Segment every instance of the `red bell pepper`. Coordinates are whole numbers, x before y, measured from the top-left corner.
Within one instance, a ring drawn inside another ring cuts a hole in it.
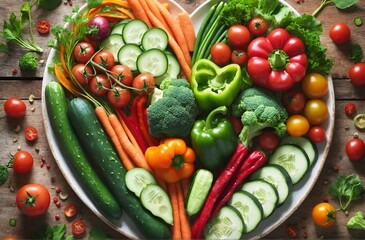
[[[288,31],[282,28],[277,28],[269,33],[267,37],[259,37],[253,40],[248,47],[247,51],[249,60],[248,59],[247,70],[253,82],[261,86],[269,89],[273,91],[285,91],[291,88],[295,82],[300,82],[304,77],[306,73],[308,62],[305,50],[305,46],[302,40],[296,37],[290,35]]]

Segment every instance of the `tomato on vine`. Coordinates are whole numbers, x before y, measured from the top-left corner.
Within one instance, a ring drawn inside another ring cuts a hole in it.
[[[142,73],[138,75],[133,79],[132,86],[134,88],[143,95],[144,95],[151,92],[155,86],[156,82],[156,79],[150,74],[146,73]]]
[[[130,90],[117,85],[107,92],[107,100],[116,108],[122,108],[128,105],[131,100],[132,97],[131,92]]]
[[[76,80],[78,82],[82,85],[86,85],[93,74],[93,71],[91,67],[83,63],[79,63],[75,65],[74,65],[71,70],[72,74]]]
[[[16,196],[16,204],[18,208],[21,212],[27,216],[32,217],[37,217],[44,214],[48,210],[50,203],[50,195],[48,189],[42,185],[33,183],[31,184],[27,184],[20,188]]]
[[[109,80],[107,75],[105,74],[97,74],[91,78],[88,84],[89,89],[92,94],[96,96],[103,96],[107,93],[111,86],[110,80]]]
[[[114,67],[115,63],[115,61],[113,53],[108,50],[101,50],[100,52],[96,53],[92,60],[97,65],[96,68],[101,69],[105,69],[110,70]]]
[[[117,64],[111,68],[111,75],[123,84],[127,86],[131,86],[133,81],[133,74],[129,67],[125,65]]]
[[[315,224],[320,227],[324,227],[324,228],[333,226],[336,221],[336,210],[332,204],[326,202],[322,202],[318,204],[312,209],[312,218]]]

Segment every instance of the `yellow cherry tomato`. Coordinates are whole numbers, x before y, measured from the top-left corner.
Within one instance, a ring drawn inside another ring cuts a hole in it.
[[[287,130],[288,134],[294,137],[299,137],[304,135],[309,131],[310,125],[309,121],[302,115],[293,115],[289,117],[286,123]]]
[[[307,98],[320,98],[324,96],[328,91],[328,80],[323,75],[316,73],[309,73],[303,79],[301,84],[303,93],[304,93]]]
[[[336,218],[336,211],[334,207],[334,206],[329,203],[325,202],[322,202],[318,204],[312,209],[312,218],[314,222],[317,226],[324,227],[330,227],[335,224]]]
[[[328,117],[329,114],[327,105],[323,100],[319,99],[312,99],[308,101],[307,102],[304,108],[304,115],[308,120],[310,124],[315,125],[319,125],[323,123]]]

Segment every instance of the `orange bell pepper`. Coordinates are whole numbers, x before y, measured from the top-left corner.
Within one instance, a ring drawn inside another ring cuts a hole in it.
[[[192,148],[188,147],[183,139],[177,138],[168,138],[161,141],[160,145],[147,148],[145,155],[146,159],[148,163],[154,170],[156,175],[163,180],[169,183],[173,183],[177,182],[182,179],[188,178],[194,173],[195,169],[194,163],[196,158],[195,153]]]

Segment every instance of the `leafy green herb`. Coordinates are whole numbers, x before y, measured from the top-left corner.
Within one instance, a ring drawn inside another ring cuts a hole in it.
[[[361,62],[363,58],[363,51],[362,47],[359,44],[355,43],[357,44],[353,44],[351,49],[351,53],[349,58],[352,62],[357,63]]]
[[[8,168],[12,168],[13,166],[13,161],[14,159],[12,155],[10,155],[10,161],[6,164],[0,164],[0,186],[4,184],[8,178]]]
[[[20,11],[20,15],[18,19],[14,12],[12,12],[8,21],[4,20],[3,29],[4,30],[0,32],[0,36],[8,43],[14,43],[25,49],[36,52],[43,52],[43,50],[36,42],[34,38],[33,29],[33,25],[31,15],[31,9],[34,4],[34,0],[30,2],[26,2],[21,6]],[[0,51],[8,53],[10,52],[6,44],[0,44]],[[24,35],[23,30],[27,23],[29,27],[29,32],[30,38]]]
[[[102,0],[88,0],[87,2],[87,6],[89,10],[96,7],[102,3]]]
[[[61,224],[52,226],[46,225],[45,228],[38,232],[37,232],[35,237],[36,239],[47,240],[59,240],[64,239],[64,237],[66,233],[66,225],[64,224]],[[65,238],[70,240],[73,239],[72,235],[70,239],[70,237],[67,237]]]
[[[342,10],[347,9],[351,7],[357,3],[359,1],[357,0],[322,0],[320,5],[312,14],[312,16],[317,16],[320,11],[326,6],[329,4],[333,3],[337,8]]]
[[[334,196],[338,197],[339,202],[341,209],[341,210],[345,210],[348,208],[352,201],[356,200],[361,198],[364,191],[364,189],[362,185],[362,182],[358,175],[351,175],[347,176],[338,176],[336,180],[330,187],[330,193]]]
[[[242,24],[249,21],[252,17],[252,12],[257,4],[255,0],[249,0],[245,1],[239,0],[230,0],[224,7],[221,13],[220,14],[221,18],[225,25],[229,27],[229,26],[237,24]]]
[[[357,211],[348,221],[346,224],[346,225],[348,229],[352,229],[365,230],[365,220],[362,212],[361,211]]]

